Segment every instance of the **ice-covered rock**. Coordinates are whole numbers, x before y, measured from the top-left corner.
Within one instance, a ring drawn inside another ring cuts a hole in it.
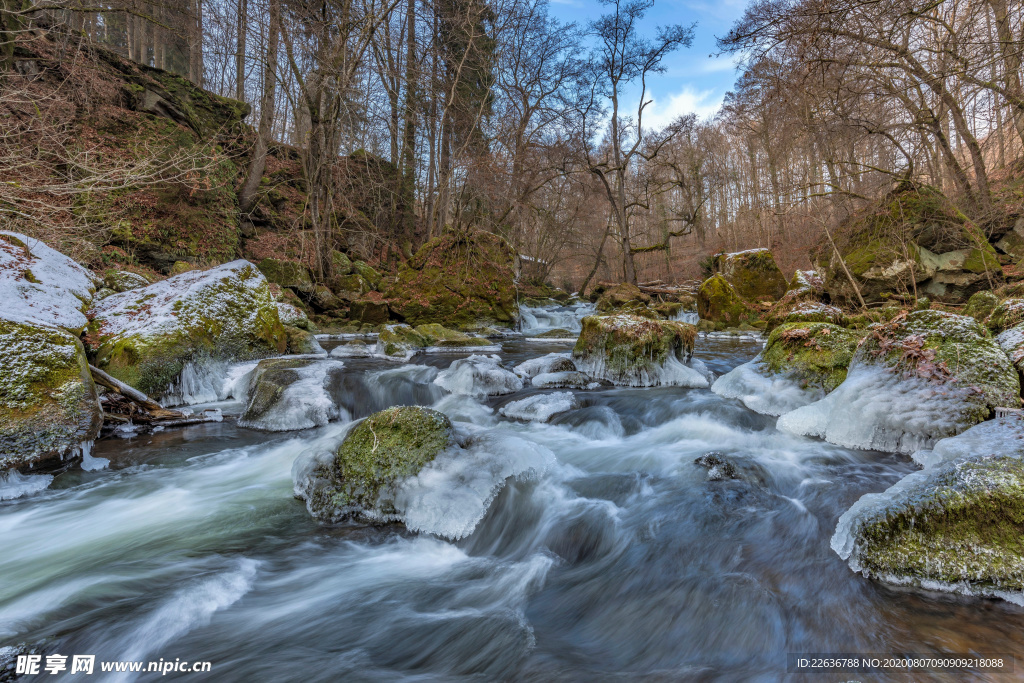
[[[0,316],[11,322],[62,328],[78,335],[88,323],[86,314],[96,290],[97,280],[90,272],[66,256],[50,248],[40,241],[13,232],[0,232]]]
[[[246,393],[247,405],[244,413],[237,423],[241,426],[269,431],[285,431],[320,427],[343,416],[344,412],[332,397],[328,388],[345,366],[340,360],[271,359],[261,361],[252,372]]]
[[[915,312],[886,324],[874,325],[854,355],[845,381],[824,399],[781,416],[777,427],[793,433],[824,437],[827,441],[846,447],[910,453],[931,447],[938,439],[954,435],[989,417],[997,406],[1016,407],[1021,402],[1018,375],[1006,355],[973,318],[930,310]]]
[[[584,318],[582,331],[573,351],[573,360],[579,370],[598,379],[604,379],[618,385],[635,386],[673,385],[705,388],[711,385],[707,374],[686,364],[691,358],[697,330],[691,325],[674,321],[652,320],[630,315],[610,315]]]
[[[1024,521],[1024,425],[1018,416],[979,424],[960,435],[940,441],[935,448],[946,456],[928,469],[908,475],[886,491],[861,497],[840,519],[830,545],[857,572],[885,582],[968,594],[998,596],[1024,605],[1024,539],[1019,531]]]
[[[799,382],[784,375],[776,374],[767,369],[759,356],[753,360],[740,365],[717,379],[711,387],[712,391],[726,398],[739,399],[751,410],[765,415],[778,416],[817,401],[824,396],[824,390],[815,387],[803,388]]]
[[[496,355],[472,355],[467,358],[455,360],[446,370],[440,372],[433,382],[452,393],[475,396],[484,396],[508,394],[522,389],[523,383],[521,378],[500,366],[500,357]]]
[[[544,356],[527,360],[516,366],[513,370],[515,374],[524,379],[529,379],[539,374],[545,373],[574,371],[577,369],[569,353],[550,353]]]
[[[599,388],[603,384],[594,378],[582,372],[576,371],[562,371],[560,372],[550,372],[537,374],[532,378],[531,383],[534,387],[551,389],[556,388],[568,388],[586,390]]]
[[[494,498],[509,477],[530,478],[542,473],[554,459],[549,449],[506,433],[478,431],[468,435],[457,434],[448,417],[437,411],[420,407],[396,407],[374,414],[354,426],[336,448],[308,453],[296,460],[293,470],[296,495],[306,500],[310,513],[319,521],[334,522],[354,517],[373,522],[403,522],[409,529],[455,539],[471,534]]]
[[[190,364],[199,368],[212,363],[255,359],[286,351],[287,340],[266,280],[251,262],[239,260],[205,271],[190,271],[143,288],[110,296],[95,305],[86,341],[96,356],[96,364],[115,377],[156,398],[162,397]]]
[[[90,444],[97,436],[102,425],[102,412],[83,346],[76,336],[64,330],[29,321],[16,322],[0,317],[0,466],[0,470],[58,469],[66,466],[82,455],[82,443]]]
[[[579,402],[572,392],[555,392],[550,393],[538,394],[522,399],[510,402],[504,405],[499,412],[506,417],[524,421],[547,422],[556,414],[580,407]]]
[[[284,325],[283,327],[287,341],[287,349],[290,354],[313,355],[325,354],[327,353],[319,343],[314,334],[310,331],[289,325]]]
[[[333,358],[364,358],[369,357],[374,354],[370,347],[364,342],[360,340],[355,340],[350,342],[341,344],[332,349],[329,355]]]

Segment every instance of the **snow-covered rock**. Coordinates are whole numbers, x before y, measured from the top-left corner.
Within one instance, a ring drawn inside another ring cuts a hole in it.
[[[595,378],[607,380],[617,385],[634,386],[672,385],[705,388],[710,386],[709,373],[689,364],[696,338],[696,330],[694,326],[674,321],[654,320],[630,315],[591,316],[584,319],[582,331],[573,351],[573,360],[579,370]]]
[[[424,407],[391,407],[356,424],[340,441],[300,455],[292,469],[296,495],[306,501],[308,510],[317,520],[330,523],[354,517],[375,523],[402,522],[411,530],[457,539],[468,536],[483,518],[492,500],[509,478],[534,478],[555,461],[550,449],[500,431],[479,431],[469,434],[457,434],[447,415]]]
[[[311,323],[306,313],[297,307],[287,302],[275,302],[279,319],[282,324],[312,331],[310,328]]]
[[[143,288],[110,296],[94,305],[87,340],[99,366],[115,377],[154,397],[161,397],[190,366],[199,367],[213,363],[255,359],[286,351],[287,340],[266,280],[253,264],[240,259],[206,271],[190,271]]]
[[[12,469],[58,469],[81,457],[83,444],[92,444],[102,425],[101,408],[82,344],[75,335],[64,330],[29,321],[15,322],[0,317],[0,466],[0,472]]]
[[[95,276],[74,261],[37,240],[13,232],[0,232],[0,317],[13,322],[62,328],[78,335],[89,323],[85,314],[90,305],[98,283]]]
[[[997,342],[1007,355],[1019,372],[1024,372],[1024,322],[1001,332],[996,338]]]
[[[911,453],[930,447],[939,439],[959,433],[990,416],[996,407],[1016,407],[1021,403],[1018,375],[1004,352],[975,320],[967,317],[927,309],[869,328],[868,336],[855,353],[845,381],[824,399],[780,416],[777,427],[793,433],[820,437],[844,447]]]
[[[908,475],[886,491],[861,497],[840,519],[830,545],[855,571],[884,582],[966,594],[996,596],[1024,605],[1024,541],[1019,531],[1024,521],[1024,423],[1016,415],[980,424],[955,437],[938,441],[932,467]]]
[[[993,311],[986,322],[989,328],[996,334],[1001,333],[1024,322],[1024,299],[1013,298],[1002,301]]]
[[[496,355],[472,355],[467,358],[455,360],[448,368],[440,372],[433,382],[451,393],[474,396],[484,396],[508,394],[522,389],[523,383],[521,378],[500,366],[500,357]]]
[[[332,360],[285,359],[262,360],[252,372],[246,393],[247,403],[245,411],[238,423],[240,426],[269,431],[288,431],[324,426],[329,422],[347,416],[332,398],[329,387],[344,367],[342,361]]]
[[[360,340],[355,340],[350,342],[341,344],[332,349],[329,355],[333,358],[365,358],[373,356],[373,352],[369,346],[364,342]]]
[[[535,395],[508,403],[501,408],[499,412],[503,415],[510,418],[525,421],[547,422],[556,414],[577,408],[581,405],[572,392],[554,392]]]

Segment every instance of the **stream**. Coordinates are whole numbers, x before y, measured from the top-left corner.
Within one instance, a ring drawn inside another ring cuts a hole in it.
[[[508,481],[472,535],[454,542],[398,527],[353,523],[319,527],[293,492],[293,462],[314,444],[338,438],[344,423],[297,432],[267,433],[241,428],[232,420],[96,442],[92,457],[109,459],[109,469],[65,472],[46,491],[0,503],[0,646],[25,643],[47,654],[95,654],[98,660],[182,660],[212,662],[212,674],[103,674],[100,680],[336,681],[547,681],[810,680],[786,671],[788,653],[1010,653],[1024,650],[1024,609],[1009,603],[887,587],[854,574],[828,546],[838,517],[864,493],[881,491],[917,467],[903,455],[851,450],[779,432],[771,419],[704,389],[659,388],[576,391],[581,407],[557,414],[549,423],[516,422],[497,413],[504,404],[540,392],[532,386],[503,397],[450,396],[431,380],[459,356],[430,354],[402,366],[375,359],[345,359],[345,372],[329,389],[354,419],[392,405],[434,405],[467,427],[514,435],[551,450],[553,461],[539,476]],[[717,376],[754,357],[760,342],[701,338],[695,353]],[[566,343],[504,342],[500,362],[510,364],[572,348]],[[735,465],[738,479],[713,480],[695,460],[711,450],[722,453]],[[549,327],[572,325],[569,314],[549,320]],[[838,674],[813,680],[848,680],[852,675]],[[897,675],[859,680],[910,680]]]

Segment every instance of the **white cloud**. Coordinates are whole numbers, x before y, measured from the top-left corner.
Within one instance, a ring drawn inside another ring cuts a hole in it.
[[[708,118],[716,114],[720,107],[724,98],[724,94],[716,95],[715,90],[711,89],[700,91],[695,90],[691,85],[685,85],[681,91],[664,99],[654,99],[644,112],[643,126],[648,130],[663,128],[680,116],[687,114],[696,114],[699,119]]]

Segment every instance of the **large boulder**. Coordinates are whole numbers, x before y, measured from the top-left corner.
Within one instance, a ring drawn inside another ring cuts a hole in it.
[[[394,504],[398,486],[404,478],[413,476],[445,450],[456,445],[455,432],[449,417],[432,409],[416,406],[391,407],[368,417],[353,428],[338,448],[332,460],[321,464],[309,488],[299,492],[306,500],[311,514],[320,521],[334,522],[353,517],[362,517],[374,521],[392,521],[400,516]]]
[[[778,427],[799,434],[823,437],[833,443],[848,447],[909,453],[931,446],[936,440],[957,434],[992,415],[996,407],[1019,407],[1020,389],[1018,375],[1009,359],[988,332],[972,318],[926,309],[900,316],[888,323],[872,325],[853,357],[845,381],[824,399],[781,416]]]
[[[333,398],[329,390],[332,384],[338,382],[344,366],[342,362],[333,360],[282,359],[261,360],[251,374],[246,392],[246,408],[238,423],[240,426],[269,431],[288,431],[322,426],[342,416],[342,411]]]
[[[239,259],[206,271],[191,271],[146,287],[111,296],[98,303],[91,312],[93,316],[86,339],[99,367],[113,376],[154,397],[165,396],[186,370],[191,377],[214,362],[257,359],[286,351],[287,339],[266,279],[254,265]]]
[[[994,334],[999,334],[1024,322],[1024,299],[1013,298],[1004,300],[997,306],[993,310],[986,322],[988,326]]]
[[[451,330],[435,323],[413,326],[405,324],[386,325],[379,333],[375,352],[381,356],[397,360],[407,360],[417,353],[432,349],[436,350],[487,347],[492,346],[488,340],[480,337],[473,337],[456,330]]]
[[[103,421],[98,397],[81,342],[70,332],[30,322],[17,322],[0,318],[0,360],[4,368],[0,375],[0,472],[15,468],[23,471],[53,469],[69,464],[97,437]]]
[[[735,289],[722,275],[716,274],[702,283],[698,291],[697,302],[697,309],[700,319],[736,326],[756,317],[756,313],[740,298]]]
[[[478,230],[464,231],[449,230],[424,244],[412,259],[399,270],[397,281],[384,292],[394,318],[410,324],[437,323],[460,329],[470,328],[485,324],[510,327],[519,319],[514,278],[515,251],[500,236]]]
[[[983,233],[947,199],[936,190],[904,184],[874,206],[854,215],[838,228],[834,237],[835,245],[824,240],[817,251],[825,271],[825,287],[834,302],[856,303],[858,299],[850,280],[852,276],[862,297],[868,302],[879,301],[891,293],[917,292],[939,302],[963,303],[975,292],[988,288],[1003,275],[996,252]],[[837,248],[842,257],[842,264],[836,254]]]
[[[15,233],[0,231],[0,315],[7,320],[62,328],[77,335],[85,328],[88,322],[86,315],[99,282],[90,272],[66,256],[50,248],[40,241]]]
[[[764,351],[755,359],[739,366],[716,380],[711,389],[726,398],[738,398],[750,409],[763,414],[779,415],[813,403],[838,387],[846,378],[848,367],[862,335],[832,324],[817,322],[796,322],[784,324],[774,329],[768,338]]]
[[[714,269],[726,279],[735,289],[737,295],[749,301],[764,299],[779,300],[788,289],[789,284],[776,262],[770,250],[766,249],[753,249],[734,253],[722,253],[714,256]]]
[[[840,518],[831,546],[857,572],[885,582],[969,594],[1008,597],[1019,603],[1024,591],[1024,538],[1019,531],[1024,525],[1024,424],[1016,415],[980,424],[955,437],[937,442],[935,452],[945,454],[924,471],[912,473],[882,493],[865,495]]]
[[[309,269],[305,264],[297,261],[281,259],[265,258],[258,263],[257,267],[269,282],[306,293],[313,292],[314,284]]]
[[[608,380],[614,384],[633,386],[675,385],[697,387],[706,387],[711,385],[702,364],[690,362],[696,338],[696,328],[692,325],[676,321],[652,320],[631,315],[620,314],[608,316],[590,316],[583,319],[581,333],[573,350],[573,360],[579,370],[595,378]]]
[[[972,295],[968,300],[962,314],[972,317],[979,322],[984,322],[1000,303],[1000,299],[990,290],[982,290]]]

